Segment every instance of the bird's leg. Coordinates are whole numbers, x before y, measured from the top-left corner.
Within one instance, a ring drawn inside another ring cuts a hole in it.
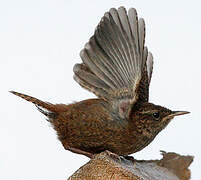
[[[105,151],[109,156],[114,158],[115,159],[119,159],[119,156],[116,154],[108,150],[105,150]]]
[[[134,157],[132,156],[124,156],[124,158],[133,162],[135,161]]]
[[[120,161],[121,163],[121,156],[118,155],[114,153],[107,150],[105,150],[105,151],[109,157],[110,157],[115,160],[115,159]]]
[[[94,156],[94,154],[81,150],[76,148],[68,147],[69,148],[65,148],[68,150],[75,153],[84,155],[92,159]]]

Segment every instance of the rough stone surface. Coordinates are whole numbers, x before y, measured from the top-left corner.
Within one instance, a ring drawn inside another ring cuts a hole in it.
[[[108,151],[106,151],[97,155],[86,164],[77,170],[68,180],[104,180],[108,179],[113,180],[163,180],[161,179],[170,180],[186,180],[190,179],[190,171],[188,168],[190,164],[194,161],[192,156],[182,156],[175,153],[167,153],[162,151],[163,158],[160,160],[150,160],[150,161],[130,159],[129,160],[112,153]]]

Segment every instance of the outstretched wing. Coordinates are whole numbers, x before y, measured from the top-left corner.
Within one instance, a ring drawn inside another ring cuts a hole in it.
[[[99,97],[111,103],[113,109],[119,113],[120,117],[124,118],[128,117],[133,104],[139,99],[143,101],[148,101],[148,94],[149,84],[151,77],[153,61],[152,56],[144,46],[145,38],[145,24],[143,19],[138,19],[136,11],[134,8],[129,9],[128,14],[123,6],[117,10],[113,8],[110,11],[106,13],[97,27],[94,34],[84,48],[80,53],[81,58],[83,62],[82,64],[76,64],[74,67],[74,79],[83,87],[94,93]]]
[[[153,57],[151,53],[149,51],[148,55],[145,51],[144,54],[147,58],[147,60],[143,71],[142,76],[138,89],[137,93],[138,95],[138,101],[144,102],[148,102],[149,96],[149,87],[151,79],[153,67]]]

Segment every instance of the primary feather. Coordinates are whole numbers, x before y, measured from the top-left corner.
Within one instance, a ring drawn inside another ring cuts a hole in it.
[[[128,14],[123,6],[118,9],[119,10],[113,8],[104,15],[96,29],[94,34],[84,48],[80,53],[81,58],[83,62],[82,64],[76,64],[74,67],[74,79],[83,87],[91,91],[99,97],[111,103],[113,108],[118,110],[121,117],[124,118],[128,117],[132,106],[139,99],[143,101],[148,101],[148,92],[152,71],[153,63],[153,59],[151,54],[145,46],[144,48],[145,38],[145,24],[143,19],[138,19],[136,10],[133,8],[129,9]],[[145,91],[145,95],[142,95],[142,90]]]

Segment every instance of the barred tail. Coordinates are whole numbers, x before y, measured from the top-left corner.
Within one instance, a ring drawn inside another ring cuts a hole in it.
[[[48,102],[45,102],[33,97],[20,93],[13,91],[8,91],[11,93],[24,99],[36,105],[36,106],[40,112],[49,117],[50,116],[56,113],[57,113],[57,108],[55,108],[55,105]]]

